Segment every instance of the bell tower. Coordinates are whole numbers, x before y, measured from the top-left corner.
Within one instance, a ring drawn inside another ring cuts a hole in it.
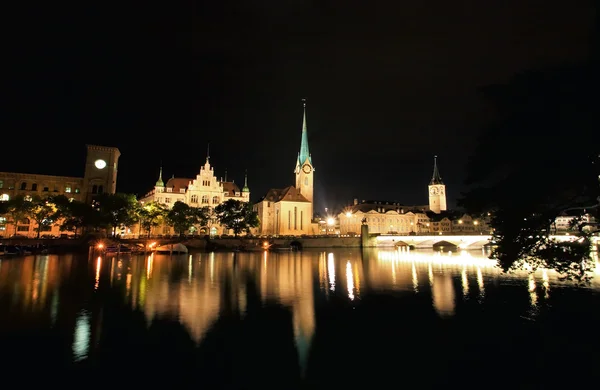
[[[311,202],[311,209],[310,213],[311,219],[313,214],[313,197],[314,169],[309,151],[307,130],[306,111],[306,100],[303,98],[303,121],[302,128],[301,145],[294,172],[296,176],[296,188],[305,198]]]
[[[438,214],[442,211],[447,211],[446,200],[446,195],[445,186],[442,181],[437,165],[437,156],[434,156],[434,168],[432,178],[428,187],[429,191],[429,206],[430,210]]]
[[[116,184],[118,168],[118,160],[120,156],[120,150],[114,147],[110,147],[91,145],[87,145],[87,150],[86,163],[84,177],[84,191],[86,195],[86,201],[90,203],[95,195],[105,193],[114,194],[116,191]]]

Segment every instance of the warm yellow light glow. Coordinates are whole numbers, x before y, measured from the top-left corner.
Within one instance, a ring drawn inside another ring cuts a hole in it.
[[[346,273],[347,283],[348,297],[352,300],[354,300],[354,284],[352,267],[350,261],[348,261],[346,265]]]
[[[150,279],[152,275],[153,264],[153,260],[154,254],[150,254],[152,255],[148,256],[147,263],[147,279]]]
[[[334,218],[331,218],[331,217],[327,219],[327,223],[330,227],[331,226],[335,224],[335,222]]]
[[[351,218],[353,214],[351,212],[347,212],[346,215],[346,217],[350,218],[350,216]]]
[[[330,289],[335,292],[335,266],[334,257],[333,253],[329,253],[328,256],[328,262],[327,260],[328,266],[327,265],[329,279]]]
[[[100,242],[97,246],[98,249],[103,249],[104,247],[105,246],[101,243]]]
[[[97,290],[99,285],[100,272],[101,268],[102,258],[100,257],[98,257],[96,263],[96,269],[95,284],[94,289]]]

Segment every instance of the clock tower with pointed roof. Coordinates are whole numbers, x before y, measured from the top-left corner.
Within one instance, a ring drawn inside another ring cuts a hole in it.
[[[306,102],[303,98],[303,119],[300,151],[298,155],[294,172],[296,176],[296,188],[301,195],[311,202],[310,215],[312,219],[313,212],[314,170],[314,168],[309,150],[307,130],[306,111]]]
[[[445,186],[442,180],[438,169],[437,162],[437,156],[434,156],[434,166],[432,178],[428,187],[429,193],[429,206],[430,210],[438,214],[442,211],[447,211],[446,199],[446,195]]]

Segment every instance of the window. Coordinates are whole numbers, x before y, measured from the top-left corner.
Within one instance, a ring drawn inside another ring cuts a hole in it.
[[[218,196],[214,196],[212,200],[213,205],[214,204],[218,204],[219,203],[219,199]]]
[[[171,198],[167,198],[169,197],[165,198],[165,203],[167,204],[171,203]]]
[[[26,226],[19,226],[17,227],[17,231],[22,232],[27,232],[29,231],[29,227],[28,225]]]
[[[98,192],[98,187],[97,185],[93,185],[92,188],[92,193],[95,194]],[[47,187],[45,187],[44,191],[47,191]]]
[[[0,195],[0,201],[8,201],[10,198],[8,194],[4,194]]]
[[[288,210],[288,229],[291,229],[291,210]]]
[[[32,191],[37,191],[37,185],[38,184],[34,183],[32,185]]]
[[[4,183],[1,179],[0,181],[0,189],[3,188],[4,184]]]
[[[24,198],[25,201],[32,201],[32,197],[30,195],[26,195]]]
[[[307,185],[308,187],[309,182],[308,184],[308,177],[305,177],[304,183],[306,187]]]
[[[209,204],[209,199],[208,195],[203,195],[202,198],[202,204]]]
[[[191,198],[191,203],[198,203],[198,196],[196,195],[192,195]]]
[[[294,229],[297,230],[297,207],[294,207]]]
[[[300,214],[300,230],[303,230],[303,211],[301,211]]]
[[[26,190],[27,188],[27,183],[23,182],[22,184],[21,182],[20,190]]]
[[[69,186],[65,187],[65,193],[71,193],[71,188],[72,187]]]
[[[98,187],[98,193],[101,194],[103,193],[103,187],[104,186],[100,185]]]
[[[79,194],[80,193],[80,189],[78,188],[76,188],[75,191],[76,194]]]

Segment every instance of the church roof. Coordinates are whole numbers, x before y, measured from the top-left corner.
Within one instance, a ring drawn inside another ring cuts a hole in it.
[[[235,193],[239,193],[240,191],[239,187],[233,182],[222,182],[224,192],[226,192],[226,195],[231,197],[235,196]]]
[[[303,196],[294,186],[290,186],[282,189],[270,189],[262,200],[265,201],[278,202],[282,201],[299,202],[311,202]]]
[[[171,177],[167,182],[165,186],[165,187],[170,188],[172,188],[172,192],[176,193],[180,193],[180,189],[183,189],[187,190],[187,188],[191,180],[192,179],[186,178],[179,178]]]

